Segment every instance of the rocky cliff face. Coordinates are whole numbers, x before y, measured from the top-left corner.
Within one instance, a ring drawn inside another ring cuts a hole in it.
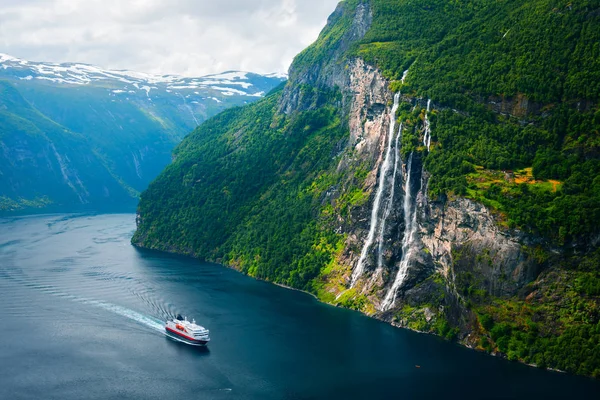
[[[348,65],[346,57],[348,50],[352,44],[362,39],[371,25],[373,16],[371,8],[369,3],[360,3],[353,12],[349,12],[347,3],[341,2],[329,18],[325,32],[332,27],[343,24],[343,19],[349,19],[348,26],[339,37],[332,40],[336,43],[328,49],[326,55],[320,54],[314,55],[306,51],[298,55],[289,72],[291,84],[286,86],[279,108],[280,112],[287,114],[317,108],[323,101],[319,93],[307,92],[306,87],[331,90],[338,87],[345,94],[343,106],[347,107],[346,99],[352,89],[357,87],[355,83],[351,81],[351,75],[347,69]]]
[[[347,82],[340,90],[350,95],[348,112],[349,140],[345,154],[338,166],[338,171],[351,170],[351,165],[368,164],[370,170],[361,188],[369,197],[368,203],[353,209],[349,217],[338,216],[338,232],[347,235],[345,246],[338,260],[339,269],[329,277],[340,284],[332,285],[330,290],[337,300],[349,294],[354,297],[364,296],[369,300],[361,306],[362,310],[400,326],[408,326],[421,316],[428,323],[420,329],[428,330],[437,318],[451,321],[460,328],[462,338],[467,342],[475,320],[464,304],[469,300],[463,291],[466,286],[493,296],[506,297],[515,295],[538,275],[540,266],[526,250],[526,245],[540,245],[522,233],[501,228],[498,219],[484,206],[468,199],[460,198],[430,201],[427,191],[429,176],[419,155],[415,153],[402,158],[400,145],[396,138],[401,137],[402,123],[395,123],[392,111],[394,93],[390,92],[388,83],[378,70],[358,58],[350,61],[345,69],[346,78],[336,82]],[[416,106],[425,102],[421,99],[412,99],[406,96],[402,99]],[[406,316],[401,311],[407,307],[417,309]],[[410,228],[413,212],[417,226]],[[425,129],[423,125],[416,128],[422,136]],[[357,268],[363,269],[357,277]],[[405,274],[402,280],[397,274]]]
[[[368,4],[360,4],[354,16],[351,27],[326,63],[291,72],[291,80],[280,103],[280,110],[287,114],[319,106],[318,97],[307,95],[302,85],[340,91],[343,99],[341,105],[349,131],[348,142],[337,168],[342,175],[347,171],[347,176],[342,182],[349,181],[358,166],[366,166],[369,171],[360,188],[368,199],[366,203],[353,208],[349,215],[336,215],[336,232],[347,237],[343,250],[337,258],[337,267],[324,278],[329,281],[328,290],[336,299],[333,304],[363,299],[359,309],[400,326],[411,327],[416,320],[422,319],[427,323],[419,325],[420,330],[430,330],[436,320],[448,320],[460,328],[461,337],[466,343],[474,342],[468,336],[477,321],[465,305],[469,298],[463,293],[465,287],[495,296],[513,296],[537,275],[539,267],[523,246],[533,240],[518,232],[500,228],[498,219],[484,206],[464,198],[431,201],[427,191],[429,175],[423,166],[421,152],[402,156],[401,139],[404,128],[402,121],[396,121],[396,108],[400,98],[390,91],[390,85],[381,72],[360,58],[345,59],[341,63],[341,56],[354,40],[359,40],[369,27],[372,17]],[[349,188],[339,184],[329,190],[325,201],[334,203]],[[428,101],[404,95],[400,100],[411,103],[412,107],[427,107]],[[413,129],[421,138],[428,127],[424,122]],[[504,105],[497,112],[517,112]],[[339,8],[330,19],[330,23],[341,15]]]
[[[176,149],[176,158],[141,197],[137,231],[132,241],[137,245],[219,261],[252,276],[315,293],[322,301],[360,311],[396,325],[459,339],[462,343],[517,360],[600,376],[600,367],[587,362],[597,347],[598,296],[600,285],[597,270],[600,253],[584,245],[597,243],[597,167],[594,128],[598,120],[588,93],[577,86],[564,58],[574,36],[561,32],[587,13],[561,14],[574,22],[562,26],[540,15],[547,2],[526,2],[516,9],[503,3],[439,2],[423,7],[410,1],[380,1],[346,0],[339,5],[317,42],[296,57],[287,86],[252,106],[226,112],[202,125]],[[559,46],[538,47],[549,27],[561,26]],[[508,40],[496,32],[499,25],[514,24],[516,12],[522,29]],[[563,102],[549,83],[559,80],[578,98]],[[514,58],[540,49],[545,57],[514,66]],[[561,154],[554,145],[562,140],[565,146]],[[581,256],[566,253],[583,248]],[[578,234],[585,244],[574,243]]]
[[[432,260],[443,276],[452,281],[458,272],[469,271],[483,278],[476,284],[478,289],[484,290],[495,296],[510,296],[516,294],[521,287],[535,277],[538,271],[535,262],[524,250],[523,245],[530,240],[524,235],[507,232],[500,229],[497,221],[486,207],[467,199],[458,199],[444,203],[432,203],[423,210],[423,219],[420,225],[420,231],[426,251],[432,256]]]

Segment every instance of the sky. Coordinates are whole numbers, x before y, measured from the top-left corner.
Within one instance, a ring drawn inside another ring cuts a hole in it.
[[[189,76],[199,76],[231,70],[237,70],[261,73],[286,72],[294,56],[316,39],[339,0],[0,0],[0,52],[31,61],[64,62],[78,62],[91,64],[110,69],[125,69],[156,74],[173,74]]]

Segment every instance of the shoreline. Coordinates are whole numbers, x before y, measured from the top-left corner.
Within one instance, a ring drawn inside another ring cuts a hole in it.
[[[499,358],[509,362],[515,362],[529,367],[556,373],[569,374],[568,372],[554,368],[541,368],[537,365],[520,361],[512,361],[500,353],[494,352],[487,352],[476,348],[460,341],[451,341],[435,333],[417,330],[412,328],[387,321],[374,315],[369,315],[361,311],[341,306],[323,301],[314,294],[307,291],[264,279],[258,278],[244,273],[238,269],[231,265],[224,264],[218,260],[204,260],[189,254],[184,254],[173,251],[161,250],[149,248],[131,242],[131,245],[138,249],[191,258],[198,261],[207,262],[235,271],[247,277],[277,286],[285,289],[302,293],[310,296],[322,304],[358,313],[364,316],[384,323],[396,329],[403,329],[424,335],[428,335],[436,337],[449,344],[454,344],[467,349],[493,357]],[[592,377],[583,375],[571,374],[569,375],[585,377],[589,379],[596,380]]]

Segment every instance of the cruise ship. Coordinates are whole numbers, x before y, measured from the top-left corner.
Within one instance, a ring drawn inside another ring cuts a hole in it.
[[[201,326],[196,324],[194,320],[191,322],[179,315],[174,319],[168,320],[165,325],[165,329],[168,334],[188,344],[199,346],[205,346],[210,341],[209,332],[210,331]]]

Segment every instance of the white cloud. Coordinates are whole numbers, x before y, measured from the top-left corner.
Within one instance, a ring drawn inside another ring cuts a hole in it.
[[[233,69],[264,73],[286,71],[293,57],[314,40],[335,8],[337,0],[72,0],[0,0],[0,52],[35,61],[94,63],[105,68],[137,70],[157,74],[176,74],[196,76]]]

